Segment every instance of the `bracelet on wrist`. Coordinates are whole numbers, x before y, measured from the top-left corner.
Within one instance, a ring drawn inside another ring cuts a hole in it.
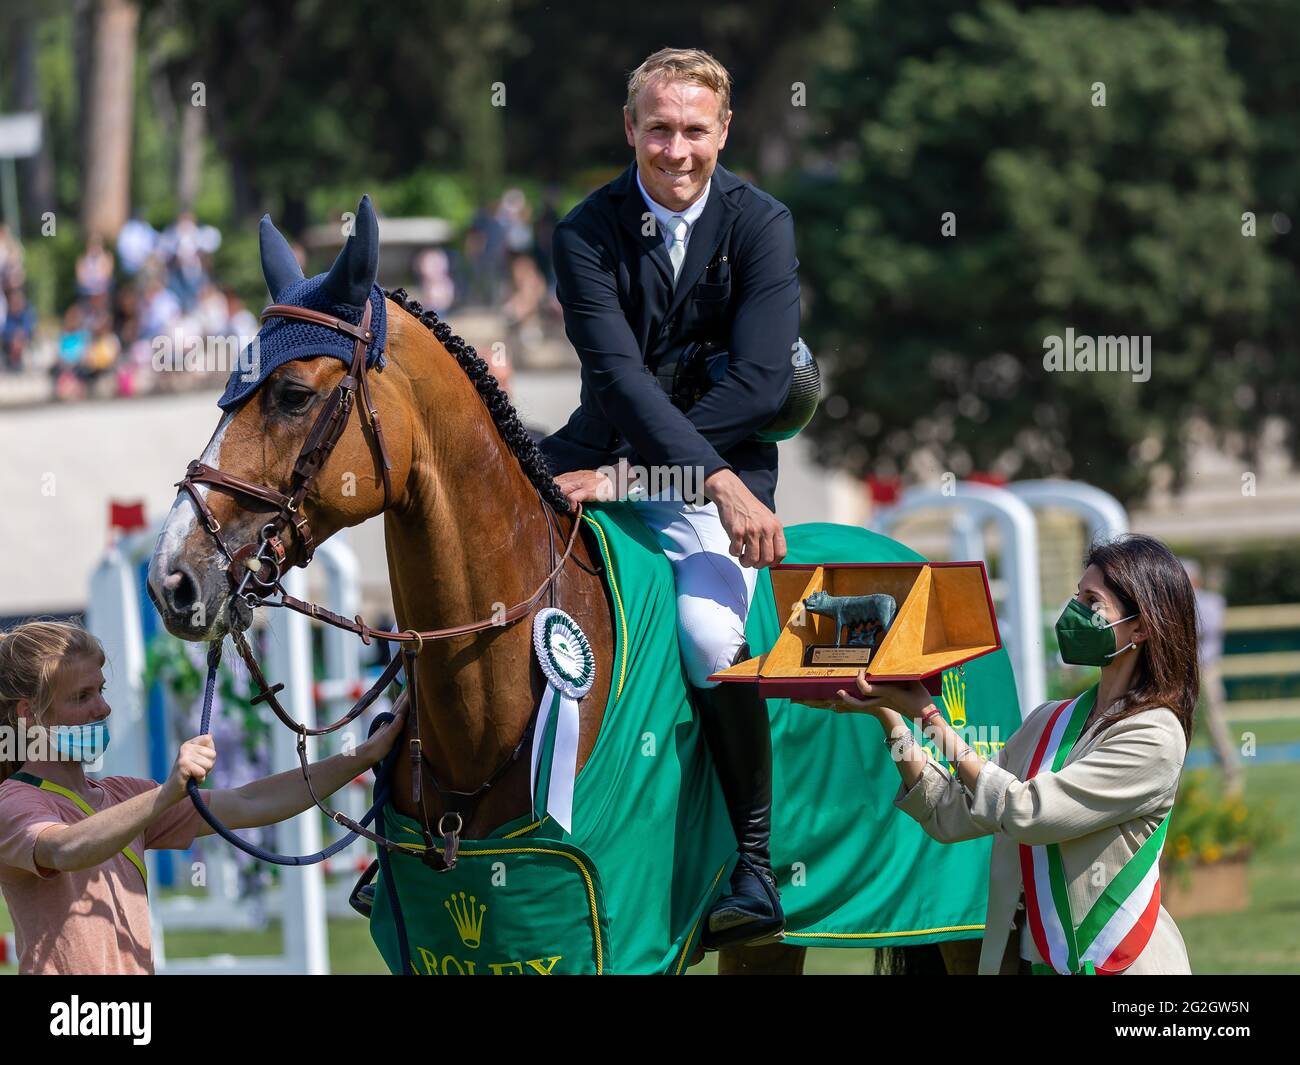
[[[897,736],[888,738],[886,742],[889,748],[891,757],[895,762],[901,761],[903,756],[916,742],[910,730],[905,730]]]

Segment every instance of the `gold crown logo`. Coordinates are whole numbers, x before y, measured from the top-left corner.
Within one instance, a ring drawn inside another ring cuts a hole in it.
[[[480,944],[485,912],[487,908],[485,904],[479,904],[475,896],[471,895],[466,903],[466,893],[462,891],[458,894],[453,892],[444,904],[464,945],[471,949],[477,949]]]
[[[963,727],[966,723],[965,702],[966,682],[956,671],[950,671],[944,673],[942,679],[942,692],[950,723],[955,728]]]

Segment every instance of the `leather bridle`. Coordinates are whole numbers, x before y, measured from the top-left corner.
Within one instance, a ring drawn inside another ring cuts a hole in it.
[[[271,304],[262,312],[261,322],[271,317],[290,318],[326,327],[354,338],[353,359],[348,373],[340,380],[314,422],[294,464],[287,493],[251,482],[194,460],[177,486],[186,491],[195,503],[207,527],[230,564],[229,576],[239,595],[249,580],[267,589],[275,588],[287,555],[283,537],[291,527],[298,550],[298,563],[305,566],[314,555],[314,538],[302,506],[318,474],[344,432],[358,394],[378,452],[384,492],[384,510],[391,504],[391,462],[377,411],[370,397],[367,376],[366,353],[375,336],[369,327],[372,309],[368,299],[359,326],[333,316],[294,305]],[[276,520],[263,527],[258,542],[247,544],[232,552],[220,534],[222,528],[196,487],[202,483],[269,504],[277,513]],[[269,565],[269,576],[262,571]]]
[[[298,735],[297,747],[302,771],[314,803],[331,819],[352,833],[387,849],[420,856],[425,863],[442,872],[455,867],[461,832],[481,798],[522,755],[534,730],[535,713],[510,756],[473,792],[442,788],[423,749],[414,665],[425,643],[506,626],[528,615],[548,588],[554,604],[554,583],[575,547],[583,505],[575,504],[573,526],[558,562],[555,549],[557,521],[540,491],[536,489],[547,523],[552,568],[530,597],[484,619],[434,630],[389,631],[369,626],[359,614],[351,620],[285,593],[280,581],[289,552],[285,539],[293,539],[295,565],[306,566],[314,554],[315,541],[302,505],[345,429],[354,405],[364,425],[368,421],[382,474],[385,511],[392,504],[391,461],[367,381],[366,352],[375,337],[370,327],[371,305],[368,299],[359,325],[296,305],[273,304],[262,312],[261,321],[274,317],[293,319],[335,330],[354,339],[352,362],[313,423],[295,461],[287,490],[281,491],[234,476],[195,460],[176,486],[188,494],[229,565],[228,574],[232,586],[230,634],[257,692],[251,703],[266,702],[281,721]],[[423,844],[397,843],[365,828],[379,804],[359,823],[321,801],[312,783],[306,749],[306,738],[330,734],[357,719],[394,680],[400,667],[405,671],[414,736],[409,743],[413,801],[420,813]],[[309,728],[294,719],[276,699],[284,684],[269,684],[232,613],[239,599],[252,609],[258,606],[284,607],[357,635],[368,645],[373,637],[399,643],[401,655],[394,655],[377,681],[345,715],[326,727]],[[223,529],[196,486],[200,484],[268,504],[277,514],[261,528],[257,541],[231,550],[221,535]],[[189,795],[206,821],[229,842],[255,856],[279,864],[309,864],[337,851],[333,847],[306,857],[271,854],[239,838],[214,817],[191,780]],[[438,826],[442,849],[435,841],[421,784],[427,771],[444,805]],[[206,732],[221,643],[218,639],[209,650],[203,721]],[[265,598],[278,592],[278,601]]]

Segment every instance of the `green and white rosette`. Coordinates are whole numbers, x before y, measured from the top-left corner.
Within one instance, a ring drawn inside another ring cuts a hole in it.
[[[543,753],[549,748],[544,811],[568,833],[572,833],[572,809],[580,722],[578,701],[591,690],[595,679],[595,660],[589,642],[576,621],[564,611],[545,607],[535,617],[533,625],[534,649],[548,685],[539,707],[533,742],[530,782],[534,816],[539,816],[538,779]]]

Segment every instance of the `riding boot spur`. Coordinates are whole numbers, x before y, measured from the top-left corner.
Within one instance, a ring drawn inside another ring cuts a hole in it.
[[[731,892],[711,907],[703,940],[706,949],[780,939],[784,926],[784,916],[769,858],[772,799],[772,754],[769,718],[766,703],[755,685],[722,683],[710,688],[692,688],[704,735],[711,751],[738,846],[739,858],[730,881]],[[742,644],[733,661],[740,662],[751,656],[747,645]]]

